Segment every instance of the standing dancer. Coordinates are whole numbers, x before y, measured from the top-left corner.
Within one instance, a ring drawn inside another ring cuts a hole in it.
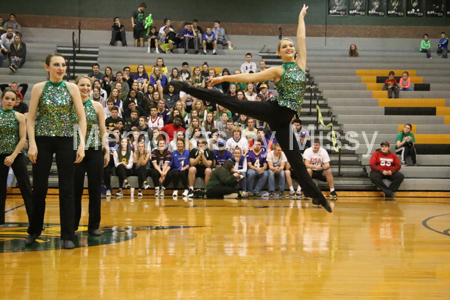
[[[17,179],[29,220],[30,220],[32,211],[32,193],[31,186],[26,165],[27,163],[25,156],[21,152],[26,143],[26,126],[25,117],[20,113],[14,111],[15,102],[18,95],[15,91],[4,91],[1,100],[4,108],[0,112],[0,211],[0,225],[5,224],[5,206],[7,191],[7,178],[10,167],[12,168]]]
[[[273,67],[262,72],[250,74],[242,74],[213,78],[208,81],[211,86],[225,82],[242,82],[247,83],[274,80],[279,95],[264,102],[252,101],[242,101],[234,99],[217,91],[192,87],[184,83],[171,81],[171,84],[194,97],[207,101],[214,102],[231,110],[269,123],[270,127],[276,134],[277,139],[293,169],[296,176],[306,195],[312,198],[314,204],[323,206],[327,211],[332,212],[331,208],[320,190],[314,183],[307,172],[298,144],[292,134],[290,122],[295,113],[300,114],[306,88],[306,77],[305,73],[306,63],[306,38],[304,18],[307,12],[308,7],[304,5],[299,17],[297,36],[299,52],[296,60],[294,59],[296,51],[294,42],[290,39],[283,38],[278,45],[277,52],[284,64],[279,67]]]
[[[75,205],[75,231],[77,230],[81,219],[82,202],[85,174],[87,171],[88,180],[89,202],[89,214],[88,233],[95,236],[99,236],[103,233],[99,230],[101,217],[101,188],[103,173],[103,169],[109,164],[110,156],[107,133],[105,123],[104,109],[101,103],[89,100],[89,98],[92,87],[89,77],[82,75],[76,79],[75,83],[79,88],[86,118],[87,128],[87,132],[85,142],[85,156],[82,162],[75,165],[75,179],[74,183]],[[102,147],[102,143],[105,150],[105,154],[103,154]]]
[[[71,249],[75,247],[73,242],[76,238],[74,232],[74,213],[75,209],[74,198],[74,164],[82,161],[85,155],[84,146],[84,137],[86,133],[86,119],[83,106],[78,87],[72,83],[62,81],[67,69],[65,58],[60,53],[52,53],[45,59],[45,68],[49,75],[49,81],[37,83],[32,91],[27,124],[27,130],[29,141],[29,157],[33,165],[33,209],[32,216],[28,230],[29,235],[25,241],[26,245],[32,245],[40,235],[43,227],[45,208],[45,201],[47,193],[49,176],[54,154],[56,154],[56,161],[58,172],[61,232],[61,238],[64,248]],[[74,127],[78,123],[81,130],[80,144],[75,157],[74,152]],[[35,120],[38,112],[40,117]]]

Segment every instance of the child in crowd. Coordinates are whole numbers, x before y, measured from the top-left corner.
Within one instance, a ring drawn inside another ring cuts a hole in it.
[[[431,45],[430,43],[428,34],[424,34],[423,37],[423,39],[421,43],[420,51],[423,53],[427,53],[427,58],[432,59],[431,52]]]
[[[389,77],[385,82],[385,88],[388,92],[388,98],[392,98],[392,97],[394,93],[394,98],[399,98],[399,92],[398,83],[395,78],[395,72],[391,71],[389,73]]]
[[[445,32],[442,32],[441,34],[441,38],[438,44],[437,55],[442,55],[443,58],[447,58],[448,54],[448,43],[449,41],[447,37]]]
[[[405,71],[404,71],[400,80],[400,90],[403,91],[410,91],[412,90],[410,86],[411,84],[409,76],[409,72]]]
[[[359,57],[359,51],[357,50],[357,46],[355,44],[351,44],[350,46],[349,53],[349,57]]]

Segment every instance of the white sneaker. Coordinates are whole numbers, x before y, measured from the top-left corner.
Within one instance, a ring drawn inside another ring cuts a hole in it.
[[[150,53],[150,49],[148,49],[147,53]]]
[[[155,187],[155,196],[158,196],[160,191],[159,192],[159,187]]]
[[[290,197],[295,197],[296,193],[294,190],[291,190],[289,196]]]
[[[266,198],[269,197],[270,194],[267,192],[262,192],[261,194],[261,198],[262,197]]]
[[[164,196],[164,193],[165,189],[166,188],[162,187],[161,188],[159,191],[159,196]]]
[[[185,189],[185,190],[182,195],[185,197],[187,197],[189,193],[188,189]]]
[[[142,197],[143,195],[142,191],[139,191],[137,195],[138,197]]]
[[[147,183],[146,185],[145,183],[144,188],[146,190],[150,189],[150,187]]]
[[[114,195],[119,197],[123,196],[123,192],[121,191],[119,191]]]
[[[106,196],[109,196],[110,198],[111,194],[111,190],[110,192],[109,188],[106,192]]]
[[[157,47],[155,50],[155,52],[159,54],[159,51]]]
[[[172,197],[178,197],[178,192],[179,191],[175,190],[172,195]]]

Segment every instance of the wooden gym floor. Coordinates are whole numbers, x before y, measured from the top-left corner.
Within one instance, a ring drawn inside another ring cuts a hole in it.
[[[312,207],[311,202],[302,200],[197,200],[185,201],[180,197],[176,202],[170,197],[158,201],[152,196],[132,199],[128,196],[102,200],[102,227],[105,232],[102,237],[88,237],[85,226],[77,234],[79,247],[72,250],[59,250],[59,208],[56,195],[49,196],[47,201],[46,228],[38,243],[29,247],[23,246],[28,221],[20,195],[9,195],[7,202],[6,225],[0,228],[0,299],[226,299],[450,299],[450,198],[437,198],[401,197],[388,202],[379,197],[341,197],[333,204],[334,214],[329,214],[324,209]],[[83,202],[83,215],[81,224],[87,225],[87,196]]]

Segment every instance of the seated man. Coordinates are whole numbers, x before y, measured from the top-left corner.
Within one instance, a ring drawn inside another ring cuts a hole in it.
[[[123,92],[120,94],[126,93],[126,96],[130,90],[130,86],[129,86],[127,81],[125,79],[124,81],[123,72],[119,71],[117,72],[116,73],[116,81],[114,81],[111,85],[111,90],[118,87],[116,87],[117,83],[121,83],[121,88],[120,92]]]
[[[104,74],[100,72],[99,73],[99,68],[100,68],[98,63],[96,63],[92,66],[92,70],[86,75],[91,79],[91,82],[99,81],[101,85],[102,81],[103,83],[104,78]]]
[[[274,196],[275,189],[275,181],[277,176],[279,181],[278,183],[279,192],[276,196],[284,197],[284,190],[286,181],[285,174],[285,164],[287,163],[287,159],[279,144],[274,144],[273,151],[269,152],[267,156],[267,162],[269,170],[269,196]]]
[[[3,34],[0,38],[0,68],[1,68],[5,59],[8,59],[10,62],[10,48],[14,41],[15,34],[12,27],[7,27],[6,33]]]
[[[165,100],[162,99],[158,101],[158,105],[157,114],[159,116],[163,119],[164,123],[164,124],[168,124],[168,121],[170,117],[170,110],[166,108]]]
[[[232,49],[231,42],[227,38],[224,28],[223,29],[220,25],[220,21],[215,21],[214,23],[214,27],[212,30],[216,38],[218,44],[225,46],[228,45],[228,49]]]
[[[261,147],[262,141],[257,139],[254,144],[253,150],[247,153],[247,164],[248,168],[247,175],[247,191],[252,192],[249,194],[258,197],[268,197],[269,193],[266,192],[261,195],[261,191],[266,183],[268,178],[267,164],[266,160],[267,154]],[[254,185],[255,178],[259,178],[255,188]]]
[[[167,53],[171,54],[175,45],[176,45],[176,32],[172,31],[174,30],[167,26],[163,29],[163,34],[160,34],[160,40],[159,42],[161,51]]]
[[[144,110],[144,109],[136,105],[137,104],[133,101],[132,101],[128,103],[128,108],[125,108],[123,113],[123,117],[125,120],[131,117],[131,113],[133,110],[137,110],[139,112],[139,116],[142,116],[147,117],[147,115]]]
[[[120,41],[122,45],[123,46],[127,46],[125,28],[123,24],[121,24],[119,17],[115,17],[114,19],[114,23],[112,26],[112,34],[110,44],[110,46],[115,46],[118,41]]]
[[[188,180],[189,180],[189,192],[188,196],[193,198],[194,189],[194,185],[196,176],[205,179],[205,185],[207,184],[212,172],[211,169],[213,162],[213,155],[212,150],[208,149],[206,140],[204,138],[200,138],[197,142],[197,147],[193,148],[190,152],[190,164]]]
[[[115,127],[117,122],[119,121],[123,121],[123,119],[119,117],[119,108],[116,106],[112,106],[112,108],[110,108],[111,116],[105,119],[105,123],[106,127]]]
[[[157,129],[161,130],[164,126],[164,122],[162,118],[159,115],[158,117],[157,108],[155,107],[151,107],[150,110],[150,116],[148,119],[148,125],[150,130]]]
[[[413,166],[417,166],[416,155],[416,151],[414,147],[415,137],[413,133],[411,132],[412,128],[412,124],[405,124],[403,130],[397,134],[396,143],[396,148],[395,153],[401,155],[401,161],[402,165],[407,166],[406,159],[407,156],[411,156]]]
[[[135,110],[132,110],[129,118],[125,119],[126,123],[125,127],[124,125],[124,130],[128,132],[138,129],[139,123],[139,118],[140,114],[138,110],[134,109]]]
[[[251,72],[256,73],[256,65],[253,61],[252,63],[252,55],[251,53],[247,53],[246,56],[246,62],[241,64],[241,65],[240,69],[242,74],[250,73]]]
[[[10,83],[12,84],[0,84],[0,89],[2,93],[6,90],[10,90],[9,89],[16,92],[21,97],[21,101],[23,101],[23,97],[24,97],[28,89],[28,84],[25,83],[19,84],[15,82]]]
[[[244,156],[248,151],[249,149],[249,145],[247,139],[241,136],[241,129],[238,127],[234,127],[232,131],[234,136],[227,140],[226,145],[226,149],[231,152],[236,148],[240,148],[243,152]]]
[[[256,138],[258,130],[255,127],[255,119],[250,117],[248,117],[247,122],[247,128],[243,130],[242,135],[243,137],[247,139],[248,143],[249,142]]]
[[[193,47],[195,51],[195,54],[199,54],[198,49],[198,38],[195,33],[193,27],[193,25],[189,23],[186,27],[183,32],[185,48],[185,53],[186,55],[191,44],[192,45],[192,49]]]
[[[229,151],[225,149],[225,145],[224,141],[220,140],[219,139],[217,143],[218,147],[218,150],[213,150],[214,162],[214,167],[217,168],[221,167],[228,159],[232,158],[232,153]]]
[[[189,81],[191,78],[191,74],[189,70],[189,64],[187,62],[183,62],[182,65],[181,76],[183,81]]]
[[[267,101],[268,100],[273,97],[274,97],[274,94],[270,91],[268,89],[268,85],[264,83],[263,83],[258,87],[260,88],[260,92],[264,97]]]
[[[381,143],[381,149],[377,149],[372,155],[370,162],[370,166],[371,170],[370,177],[371,181],[379,188],[381,189],[385,197],[393,198],[396,194],[396,192],[400,186],[404,178],[403,174],[399,172],[400,168],[401,168],[399,159],[394,153],[390,152],[390,146],[389,142],[385,141]],[[387,179],[391,181],[391,183],[388,188],[383,181],[383,179]]]
[[[334,181],[332,173],[330,167],[330,159],[327,151],[320,146],[320,139],[315,139],[311,148],[305,150],[303,155],[306,167],[308,172],[313,179],[317,179],[324,182],[328,182],[330,189],[330,200],[337,200],[337,195],[334,188]]]
[[[217,40],[215,35],[212,31],[212,29],[209,25],[206,29],[206,31],[203,35],[203,48],[204,54],[207,54],[207,50],[213,50],[213,55],[217,55],[216,50],[217,44]]]
[[[168,136],[170,141],[172,141],[176,132],[181,131],[185,132],[186,131],[181,125],[183,120],[181,116],[176,116],[174,119],[174,123],[172,124],[165,125],[161,130],[161,132],[163,132],[167,133]]]
[[[14,14],[10,14],[9,20],[6,23],[5,21],[4,27],[7,28],[9,27],[13,29],[14,33],[21,33],[21,25],[17,22],[16,15]]]

